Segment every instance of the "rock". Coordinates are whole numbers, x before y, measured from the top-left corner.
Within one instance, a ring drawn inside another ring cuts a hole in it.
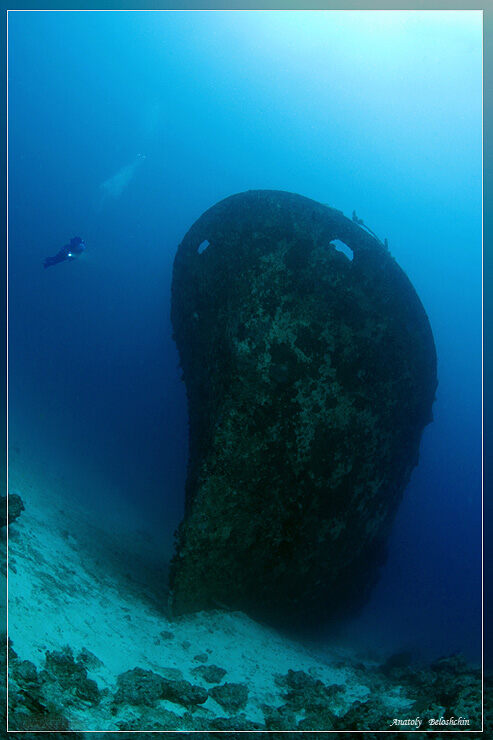
[[[64,715],[64,707],[67,697],[66,693],[61,689],[58,682],[46,683],[47,672],[43,671],[38,674],[36,667],[31,661],[19,659],[9,640],[9,695],[8,699],[9,707],[9,726],[10,730],[22,731],[26,740],[34,740],[35,734],[26,734],[40,731],[51,732],[47,737],[58,737],[55,733],[71,729],[68,720]],[[3,701],[2,708],[6,708],[6,692],[3,688],[2,697]],[[5,679],[5,654],[0,662]],[[42,673],[46,675],[43,683]],[[3,716],[4,722],[7,716]],[[5,637],[2,641],[7,642]],[[77,739],[78,735],[74,733]]]
[[[181,670],[177,668],[173,667],[160,667],[160,673],[165,679],[176,680],[183,680],[183,674]]]
[[[323,714],[324,723],[319,725],[319,728],[326,730],[332,728],[327,725],[328,717],[326,714],[327,710],[333,703],[333,699],[339,694],[345,691],[344,686],[334,684],[327,686],[319,679],[317,679],[301,670],[295,671],[290,669],[284,678],[284,680],[287,690],[284,696],[288,707],[293,711],[298,712],[304,709],[308,714],[317,715]],[[304,729],[317,729],[309,726]]]
[[[105,664],[90,651],[83,646],[77,657],[77,662],[82,663],[86,668],[91,669],[101,668]]]
[[[269,731],[278,730],[291,731],[298,726],[297,725],[296,713],[288,703],[279,707],[273,707],[265,705],[261,708],[264,714],[266,727]]]
[[[20,496],[16,493],[8,494],[8,521],[9,525],[17,519],[25,509],[23,502]],[[7,521],[7,497],[3,496],[0,499],[0,527],[6,526]]]
[[[35,665],[31,661],[23,660],[24,661],[15,662],[12,667],[12,677],[20,684],[38,683],[38,679],[37,670]]]
[[[72,650],[68,646],[60,651],[51,651],[46,652],[45,670],[40,676],[43,682],[47,682],[56,681],[62,690],[70,693],[82,701],[92,704],[99,704],[101,697],[97,684],[94,680],[87,678],[87,668],[81,663],[74,661]]]
[[[193,669],[192,672],[193,674],[201,676],[207,683],[219,683],[223,679],[227,672],[226,670],[215,665],[211,664],[212,665],[201,665]]]
[[[337,716],[326,706],[324,707],[319,707],[317,711],[307,710],[306,715],[303,719],[298,722],[297,727],[298,731],[309,731],[318,730],[329,731],[335,728],[337,721]]]
[[[206,689],[197,685],[194,685],[185,680],[166,680],[163,692],[163,698],[173,702],[178,703],[186,707],[191,707],[199,704],[203,704],[208,698],[208,693]]]
[[[7,646],[8,657],[10,661],[12,661],[18,659],[18,656],[16,652],[13,647],[13,643],[10,637],[7,639],[6,633],[2,633],[2,646],[4,641],[7,640]],[[5,655],[2,655],[2,660],[5,660]]]
[[[230,737],[235,739],[239,736],[236,733],[246,731],[264,730],[264,726],[259,723],[247,719],[246,715],[242,713],[234,717],[218,717],[211,720],[210,723],[211,729],[216,730],[222,734],[210,733],[211,735],[224,738],[229,736],[222,733],[227,731],[232,731]]]
[[[408,668],[412,664],[413,654],[411,650],[402,650],[390,655],[382,666],[381,669],[383,673],[390,674],[394,671]]]
[[[127,720],[122,720],[117,723],[118,728],[122,731],[130,731],[137,732],[141,731],[145,728],[147,735],[149,730],[166,731],[168,732],[182,728],[182,720],[180,716],[160,706],[159,711],[159,718],[155,720],[151,720],[147,719],[144,724],[141,716]]]
[[[434,661],[430,666],[431,670],[443,676],[447,676],[450,678],[461,677],[471,669],[464,657],[461,653],[456,653],[449,656],[443,656]]]
[[[207,653],[202,653],[195,655],[193,659],[194,661],[195,662],[204,663],[208,661],[208,657],[209,657]]]
[[[118,689],[114,697],[115,704],[124,704],[152,706],[162,697],[165,684],[165,679],[152,671],[137,667],[120,674],[117,678]]]
[[[462,655],[455,655],[439,658],[429,666],[415,667],[409,667],[407,672],[403,671],[399,677],[399,681],[405,688],[407,692],[415,701],[412,711],[416,712],[427,720],[440,718],[461,717],[469,719],[470,724],[466,727],[457,727],[457,729],[477,730],[481,725],[481,669],[473,667],[466,662]]]
[[[179,704],[188,708],[204,703],[208,697],[207,691],[202,687],[194,685],[183,679],[166,678],[152,671],[136,667],[119,675],[117,680],[118,684],[118,690],[115,695],[114,702],[118,704],[126,703],[136,705],[154,706],[158,700],[163,699]],[[166,669],[170,672],[178,669]]]
[[[284,679],[285,684],[292,690],[296,692],[314,691],[318,686],[323,685],[321,681],[315,678],[302,670],[295,671],[291,669],[289,669]]]
[[[248,699],[248,689],[245,684],[235,683],[227,683],[209,689],[209,695],[225,709],[231,713],[234,713],[245,707]]]
[[[26,713],[13,711],[15,712],[9,712],[9,729],[19,732],[50,732],[53,739],[58,738],[59,734],[70,731],[70,726],[68,720],[63,714],[53,713],[48,711]],[[33,740],[37,736],[33,735]],[[70,732],[71,736],[75,733]],[[24,733],[23,738],[27,737]]]
[[[409,279],[378,240],[338,211],[298,195],[275,191],[250,191],[223,200],[202,215],[183,239],[175,258],[172,289],[172,322],[188,396],[190,449],[184,518],[177,533],[177,545],[170,572],[172,614],[176,615],[224,605],[276,624],[298,625],[328,621],[355,611],[368,597],[385,556],[385,545],[397,508],[417,458],[422,429],[429,423],[437,381],[435,347],[427,316]],[[352,252],[352,260],[339,251],[338,239]]]
[[[330,717],[330,729],[337,729],[341,731],[359,731],[388,728],[389,724],[388,718],[389,714],[389,708],[380,701],[378,697],[374,697],[367,701],[355,701],[347,712],[338,717]],[[416,716],[412,714],[408,716]]]

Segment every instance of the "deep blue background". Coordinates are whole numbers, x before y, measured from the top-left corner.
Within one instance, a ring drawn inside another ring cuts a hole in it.
[[[381,582],[364,616],[350,629],[351,638],[370,645],[421,648],[432,654],[460,649],[477,658],[480,650],[481,466],[481,19],[480,13],[33,13],[9,13],[9,94],[10,442],[47,473],[63,470],[68,496],[85,497],[89,503],[118,497],[143,511],[149,527],[168,540],[181,515],[187,452],[186,403],[169,321],[171,265],[178,242],[199,214],[222,197],[250,188],[278,188],[297,192],[358,215],[382,237],[413,282],[431,319],[439,360],[439,382],[434,423],[425,430],[420,461],[399,512]],[[40,263],[76,233],[84,237],[89,248],[81,260],[44,271]],[[100,184],[137,159],[137,153],[146,153],[119,197],[102,202]]]

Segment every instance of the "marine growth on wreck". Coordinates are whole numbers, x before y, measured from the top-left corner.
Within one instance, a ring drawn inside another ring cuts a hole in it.
[[[171,569],[171,602],[174,615],[219,606],[238,609],[274,624],[294,627],[333,620],[355,610],[367,599],[385,555],[385,545],[398,504],[417,460],[422,430],[432,419],[432,405],[437,384],[435,347],[427,315],[409,279],[376,236],[335,209],[293,193],[261,190],[232,195],[206,211],[189,230],[176,252],[172,288],[172,322],[187,391],[189,415],[189,456],[185,516],[177,534],[177,546]]]

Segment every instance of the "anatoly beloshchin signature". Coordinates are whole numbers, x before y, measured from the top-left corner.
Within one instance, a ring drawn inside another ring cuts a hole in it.
[[[448,718],[442,716],[439,718],[429,718],[426,723],[430,726],[467,726],[470,724],[470,720],[466,718],[460,717],[457,718],[452,716]],[[417,717],[412,719],[402,719],[394,718],[389,726],[416,727],[418,730],[424,722],[423,718]]]

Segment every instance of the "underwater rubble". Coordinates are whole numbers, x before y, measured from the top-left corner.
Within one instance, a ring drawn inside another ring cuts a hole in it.
[[[171,566],[171,606],[175,615],[221,606],[237,609],[275,625],[299,628],[340,618],[356,610],[367,600],[385,556],[386,541],[401,497],[417,460],[422,429],[432,420],[432,405],[437,384],[435,345],[426,313],[408,278],[379,240],[339,211],[294,193],[263,190],[232,195],[206,211],[184,237],[175,257],[172,287],[172,323],[188,398],[189,420],[189,456],[185,517],[178,530],[176,553]]]
[[[83,655],[74,656],[69,646],[58,652],[47,651],[44,669],[38,671],[33,663],[18,656],[13,646],[9,644],[9,729],[23,732],[51,731],[57,734],[72,730],[72,722],[69,718],[74,708],[85,713],[90,728],[97,729],[98,716],[108,727],[108,718],[114,717],[113,729],[123,731],[172,731],[200,730],[214,736],[214,731],[230,731],[232,736],[239,731],[316,731],[350,731],[363,733],[370,740],[372,730],[390,730],[388,696],[399,690],[409,702],[404,715],[412,718],[421,717],[423,730],[429,728],[428,719],[468,718],[469,724],[453,728],[459,730],[481,730],[481,674],[458,655],[447,656],[428,665],[410,665],[388,671],[384,664],[372,671],[362,667],[362,679],[370,690],[367,699],[347,703],[344,698],[347,688],[344,684],[328,684],[302,670],[288,669],[287,673],[278,675],[276,681],[281,690],[282,703],[275,706],[266,703],[261,706],[263,721],[249,719],[246,707],[249,692],[247,684],[218,683],[211,688],[196,686],[185,680],[177,680],[153,671],[134,668],[117,677],[113,690],[99,690],[96,680],[88,678]],[[204,716],[195,711],[211,696],[224,711],[223,715]],[[485,704],[491,706],[493,683],[491,677],[485,680]],[[440,726],[426,733],[439,738]],[[2,650],[2,670],[5,671],[5,657]]]

